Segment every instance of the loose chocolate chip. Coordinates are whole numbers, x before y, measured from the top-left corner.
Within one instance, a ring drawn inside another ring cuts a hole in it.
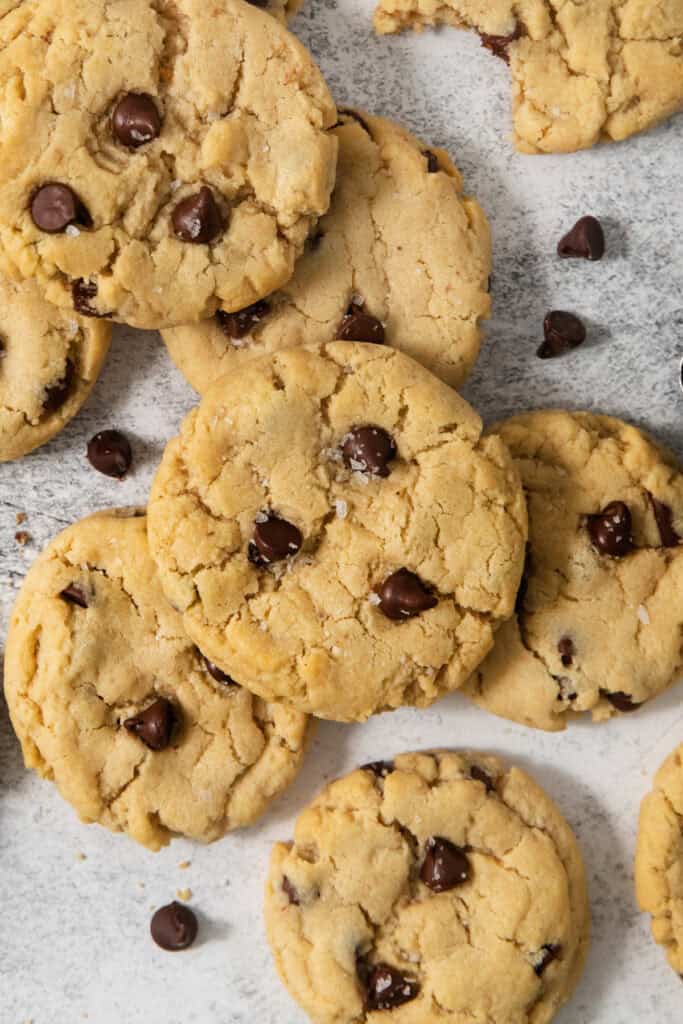
[[[70,583],[65,589],[61,591],[59,596],[68,603],[75,605],[84,609],[88,607],[87,599],[83,589],[76,584]]]
[[[373,966],[368,965],[364,970],[359,967],[358,972],[366,990],[365,997],[365,1005],[368,1012],[394,1009],[416,998],[420,990],[418,982],[386,964],[380,963]]]
[[[201,655],[205,667],[210,676],[216,681],[227,686],[236,686],[238,685],[229,675],[225,673],[205,656],[206,655]]]
[[[626,504],[620,501],[615,501],[608,504],[600,513],[588,516],[587,527],[592,543],[600,553],[613,557],[623,557],[633,550],[634,544],[632,534],[632,519],[630,511]]]
[[[648,492],[649,499],[651,504],[659,532],[662,546],[668,548],[678,546],[681,542],[681,538],[673,527],[673,515],[671,507],[661,502]]]
[[[585,216],[579,220],[570,231],[565,234],[558,244],[558,255],[563,258],[583,258],[592,261],[599,261],[605,253],[605,238],[601,223],[594,216]]]
[[[482,769],[476,765],[472,765],[470,768],[470,778],[483,784],[488,792],[495,791],[495,786],[493,781],[489,775]]]
[[[47,413],[53,413],[59,410],[67,400],[71,393],[75,375],[75,366],[71,360],[67,360],[62,378],[55,384],[45,389],[43,404],[43,410]]]
[[[450,890],[466,882],[471,877],[471,865],[465,851],[444,838],[432,837],[427,841],[424,860],[420,872],[420,877],[423,883],[435,892],[440,893]]]
[[[385,579],[376,591],[380,599],[379,606],[384,614],[392,620],[403,620],[417,615],[436,606],[438,600],[436,596],[430,592],[418,576],[409,570],[404,568],[395,572]]]
[[[254,529],[253,539],[249,546],[249,559],[255,565],[260,566],[279,561],[294,555],[300,550],[303,540],[302,534],[296,526],[286,520],[274,515],[270,515],[262,521],[256,521]]]
[[[427,161],[427,167],[428,173],[436,173],[440,169],[438,160],[435,154],[429,150],[424,150],[423,153]]]
[[[123,146],[130,148],[137,148],[150,142],[159,136],[162,124],[161,117],[154,101],[148,94],[128,93],[119,102],[115,108],[112,118],[112,130],[115,137]]]
[[[91,304],[98,294],[98,289],[96,283],[79,278],[73,281],[71,287],[73,304],[75,311],[81,315],[88,317],[103,318],[109,314],[101,313]]]
[[[198,924],[196,916],[190,908],[176,901],[158,909],[151,918],[150,929],[151,935],[156,944],[166,951],[177,951],[185,949],[192,945],[196,938],[198,929]]]
[[[87,447],[87,457],[94,469],[107,476],[119,479],[125,476],[131,466],[132,460],[132,452],[130,444],[125,435],[116,430],[106,430],[98,433],[91,438]]]
[[[544,335],[545,339],[537,351],[537,355],[544,359],[557,357],[581,345],[586,340],[586,328],[580,319],[571,313],[557,310],[549,312],[544,318]]]
[[[617,710],[623,713],[629,713],[635,711],[640,707],[640,703],[635,703],[629,695],[621,691],[609,692],[601,690],[601,695],[605,697]]]
[[[182,241],[197,244],[207,244],[214,240],[221,232],[224,226],[223,217],[210,188],[203,186],[199,192],[180,201],[172,212],[172,222],[175,234]]]
[[[68,226],[78,224],[85,227],[91,226],[92,222],[88,212],[77,196],[69,186],[56,183],[42,185],[33,194],[30,204],[30,212],[35,225],[41,230],[47,233],[54,234],[63,232]]]
[[[574,647],[573,642],[570,637],[565,636],[560,639],[557,646],[561,658],[561,662],[564,667],[569,667],[573,664]]]
[[[509,64],[509,48],[512,43],[520,38],[522,33],[521,26],[518,25],[512,34],[506,35],[492,35],[480,33],[481,45],[490,51],[495,55]]]
[[[231,339],[240,339],[255,328],[270,310],[270,304],[265,300],[261,300],[243,309],[232,313],[219,310],[216,314],[216,319],[222,331]]]
[[[378,761],[365,764],[361,766],[361,769],[369,772],[379,778],[385,778],[394,771],[394,763],[390,761]]]
[[[550,963],[557,959],[561,951],[561,946],[556,944],[547,944],[540,949],[539,954],[539,958],[534,966],[534,970],[537,975],[541,976]]]
[[[371,426],[358,426],[351,429],[344,439],[342,446],[343,459],[347,467],[352,470],[385,478],[389,476],[390,470],[388,465],[397,455],[397,450],[393,437],[381,427]]]
[[[300,906],[300,899],[297,891],[287,876],[285,874],[282,881],[282,888],[288,898],[290,905]]]
[[[148,748],[154,751],[162,751],[169,745],[172,733],[177,720],[175,710],[171,702],[164,698],[158,698],[141,713],[125,720],[123,724],[126,730],[137,736]]]
[[[521,578],[515,601],[515,614],[519,616],[523,614],[525,610],[525,601],[528,589],[532,566],[531,549],[528,542],[525,549],[525,556],[523,569]]]
[[[352,302],[342,320],[337,332],[337,336],[339,340],[355,341],[378,344],[383,344],[385,339],[384,328],[379,320],[365,312],[362,306]]]

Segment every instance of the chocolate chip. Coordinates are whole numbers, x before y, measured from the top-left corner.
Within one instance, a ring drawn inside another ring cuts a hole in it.
[[[342,446],[343,459],[347,467],[355,471],[385,478],[389,476],[390,470],[388,464],[397,456],[397,450],[393,437],[381,427],[371,426],[358,426],[351,429],[344,439]]]
[[[538,349],[537,354],[541,359],[555,358],[581,345],[586,340],[586,329],[581,320],[572,313],[557,310],[549,312],[544,318],[544,341]]]
[[[253,330],[270,311],[270,304],[265,300],[261,300],[243,309],[230,313],[220,310],[216,314],[217,321],[222,331],[231,339],[240,339]]]
[[[495,791],[495,784],[489,775],[482,769],[476,765],[471,765],[469,774],[472,779],[481,783],[485,786],[487,792],[491,792]]]
[[[374,317],[366,313],[361,305],[352,302],[342,320],[337,332],[337,336],[339,340],[355,341],[378,344],[383,344],[385,339],[384,328],[381,322]]]
[[[561,658],[561,662],[564,667],[569,667],[573,664],[574,647],[573,642],[570,637],[565,636],[560,639],[557,646]]]
[[[214,240],[222,231],[224,226],[223,217],[210,188],[203,186],[199,192],[180,201],[172,212],[172,222],[175,234],[182,241],[197,244],[207,244]]]
[[[481,45],[490,51],[495,55],[509,64],[509,48],[512,43],[520,38],[522,33],[521,26],[517,25],[513,33],[506,35],[492,35],[480,33]]]
[[[417,615],[436,606],[438,599],[425,585],[416,574],[404,568],[395,572],[385,579],[376,591],[380,599],[379,607],[386,616],[393,620],[403,620]]]
[[[603,229],[599,220],[592,216],[585,216],[578,221],[571,230],[564,235],[558,244],[558,255],[563,258],[581,258],[596,261],[601,259],[605,251],[605,239]]]
[[[642,705],[633,701],[629,695],[621,691],[609,692],[602,690],[599,692],[619,711],[623,713],[629,713],[637,710]]]
[[[86,208],[69,186],[52,182],[39,187],[33,194],[30,204],[30,210],[33,221],[40,230],[51,234],[62,233],[70,225],[78,224],[84,227],[91,227],[92,221]]]
[[[587,527],[592,543],[600,553],[613,557],[623,557],[633,550],[634,544],[632,534],[632,519],[630,511],[626,504],[620,501],[615,501],[608,504],[600,513],[588,516]]]
[[[534,970],[537,975],[541,976],[550,963],[557,959],[561,951],[561,946],[556,944],[547,944],[540,949],[538,961],[534,965]]]
[[[440,893],[450,890],[468,881],[471,875],[471,865],[465,851],[444,838],[432,837],[427,841],[424,860],[420,872],[420,880],[434,892]]]
[[[190,908],[176,901],[158,909],[151,918],[150,929],[151,935],[155,943],[163,949],[169,951],[177,951],[185,949],[192,945],[196,938],[198,929],[198,924],[196,916]]]
[[[98,433],[91,438],[87,446],[87,458],[95,470],[109,477],[120,479],[129,471],[132,461],[132,452],[130,444],[124,434],[116,430],[110,429]]]
[[[47,413],[53,413],[57,411],[65,404],[71,393],[75,375],[75,366],[71,360],[67,360],[62,378],[55,384],[45,389],[43,403],[43,410]]]
[[[252,541],[249,546],[249,560],[258,567],[282,560],[297,553],[302,545],[303,539],[301,532],[295,525],[277,516],[270,514],[261,521],[256,520]]]
[[[120,143],[126,147],[135,149],[150,142],[159,136],[162,124],[161,117],[154,101],[148,94],[134,93],[128,93],[119,102],[115,108],[112,117],[112,130],[115,137]]]
[[[297,891],[287,876],[285,874],[282,881],[282,888],[288,898],[290,905],[300,906],[300,899]]]
[[[677,533],[673,526],[673,513],[671,507],[661,502],[648,491],[648,495],[659,532],[662,546],[669,548],[678,546],[681,542],[681,538]]]
[[[125,720],[123,724],[126,730],[137,736],[148,748],[156,752],[164,750],[170,743],[171,737],[177,718],[173,705],[165,698],[158,698],[141,713]]]
[[[74,583],[70,583],[65,589],[60,592],[59,596],[68,603],[75,605],[84,609],[88,608],[88,604],[86,596],[82,588]]]
[[[419,983],[402,972],[383,963],[372,966],[358,967],[359,976],[363,982],[365,989],[365,1005],[368,1012],[394,1009],[416,998],[420,990]]]
[[[79,278],[73,281],[71,287],[73,305],[76,312],[87,317],[103,318],[110,314],[101,313],[91,304],[93,299],[97,298],[98,290],[96,283]]]
[[[378,778],[385,778],[394,771],[394,763],[391,761],[379,761],[367,763],[361,766],[361,770],[364,770],[370,772]]]
[[[428,173],[434,173],[438,172],[440,168],[438,160],[435,154],[429,150],[424,150],[422,154],[426,157]]]
[[[225,673],[216,665],[200,652],[204,665],[204,666],[211,677],[216,681],[227,686],[239,686],[229,675]]]

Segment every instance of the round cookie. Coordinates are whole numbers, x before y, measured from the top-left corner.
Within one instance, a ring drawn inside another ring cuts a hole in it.
[[[46,442],[60,431],[78,412],[90,394],[109,349],[112,328],[102,321],[86,320],[47,302],[34,282],[13,283],[0,276],[0,463],[19,458]]]
[[[334,179],[337,143],[326,130],[335,123],[336,111],[324,81],[305,49],[276,19],[242,0],[216,0],[209,6],[197,0],[25,0],[0,19],[0,116],[3,127],[3,159],[0,168],[0,267],[10,278],[38,278],[53,301],[143,328],[155,328],[196,321],[217,311],[242,309],[287,282],[316,219],[327,210]]]
[[[516,417],[494,427],[509,447],[521,476],[529,510],[529,544],[527,566],[514,617],[499,630],[494,649],[462,691],[478,705],[501,716],[537,728],[559,731],[576,712],[592,711],[593,719],[601,722],[617,712],[631,711],[669,686],[679,676],[683,663],[680,646],[683,612],[680,596],[683,591],[683,475],[672,457],[634,427],[613,418],[584,412],[540,411]]]
[[[480,419],[458,394],[402,353],[382,346],[335,342],[316,350],[290,349],[246,363],[239,375],[221,378],[184,422],[180,436],[168,444],[153,486],[149,507],[149,541],[167,597],[182,612],[188,632],[210,659],[265,699],[285,699],[303,711],[338,720],[363,720],[373,713],[406,705],[425,706],[462,684],[492,646],[494,628],[511,614],[522,568],[526,535],[526,512],[519,481],[505,446],[494,436],[482,440]]]
[[[429,149],[397,124],[368,114],[344,111],[334,132],[340,144],[337,179],[332,201],[291,280],[278,293],[238,314],[218,313],[213,320],[162,332],[173,361],[196,390],[202,394],[222,374],[238,372],[245,359],[298,345],[323,343],[340,338],[361,341],[382,340],[410,355],[455,388],[463,384],[477,357],[481,341],[480,320],[489,314],[488,280],[491,270],[491,246],[489,226],[478,203],[464,194],[461,176],[444,151]]]
[[[664,762],[655,779],[654,789],[644,799],[641,807],[635,864],[635,877],[637,898],[641,909],[652,916],[652,933],[656,942],[664,946],[671,966],[683,978],[683,743]]]
[[[509,64],[513,82],[513,111],[516,148],[525,153],[568,152],[589,147],[600,141],[618,141],[649,128],[683,108],[683,6],[680,2],[644,3],[640,0],[593,0],[589,3],[566,3],[562,0],[499,0],[486,4],[471,0],[378,0],[374,22],[377,32],[388,33],[442,23],[477,30],[484,46]]]
[[[252,823],[297,774],[304,755],[307,718],[290,708],[263,704],[207,662],[185,634],[180,616],[166,604],[148,551],[144,513],[110,511],[87,518],[61,533],[31,567],[13,611],[5,655],[5,696],[27,765],[53,781],[85,822],[97,822],[114,831],[123,831],[149,848],[158,849],[178,833],[204,842],[218,839],[231,829]]]
[[[393,1023],[410,1024],[546,1024],[571,994],[582,972],[589,940],[590,917],[582,859],[575,838],[553,802],[526,773],[485,754],[438,752],[400,755],[394,762],[369,765],[328,786],[296,821],[294,842],[274,846],[265,900],[267,934],[280,976],[290,993],[317,1024]]]

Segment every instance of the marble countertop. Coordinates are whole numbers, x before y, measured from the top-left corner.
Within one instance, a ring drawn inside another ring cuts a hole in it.
[[[0,700],[0,1018],[4,1024],[254,1024],[305,1024],[305,1019],[278,983],[262,931],[261,896],[271,841],[291,836],[293,817],[326,781],[356,765],[414,748],[461,745],[497,753],[529,770],[557,801],[580,839],[588,867],[595,936],[586,971],[575,998],[556,1018],[558,1024],[679,1024],[683,1013],[683,988],[650,938],[648,922],[634,906],[632,864],[638,805],[662,759],[683,737],[683,688],[675,688],[640,713],[597,727],[581,722],[559,735],[536,733],[486,715],[455,695],[424,712],[404,710],[360,726],[321,724],[299,781],[279,800],[259,826],[206,848],[179,841],[156,856],[95,826],[82,826],[51,785],[24,771],[4,705]],[[488,421],[531,407],[587,408],[624,416],[646,427],[683,456],[683,401],[678,382],[683,345],[683,116],[628,142],[566,157],[523,157],[510,146],[509,88],[506,67],[479,47],[476,36],[450,31],[377,40],[371,33],[369,0],[309,0],[292,26],[317,57],[338,100],[398,119],[430,143],[447,147],[491,219],[494,238],[494,312],[481,359],[464,393]],[[156,335],[119,329],[105,371],[83,413],[52,443],[18,463],[0,466],[0,608],[3,636],[12,602],[30,561],[61,527],[100,507],[143,503],[161,451],[196,398],[170,363]],[[147,934],[150,912],[187,888],[200,918],[201,937],[191,950],[174,956],[155,948]],[[86,440],[98,429],[122,428],[134,442],[135,471],[121,484],[94,473],[84,458]],[[560,360],[541,361],[535,357],[544,313],[551,308],[573,309],[589,323],[590,342]],[[556,260],[553,250],[561,233],[586,212],[599,216],[606,226],[609,256],[600,264]],[[16,511],[26,512],[32,542],[23,549],[14,541]]]

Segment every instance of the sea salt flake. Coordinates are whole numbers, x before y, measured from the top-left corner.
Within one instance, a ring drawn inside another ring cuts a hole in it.
[[[261,511],[255,516],[255,522],[258,524],[262,524],[268,522],[269,517],[265,512]]]
[[[368,596],[368,601],[371,605],[375,606],[379,606],[381,602],[381,598],[377,593],[373,591]]]
[[[649,614],[647,610],[644,605],[639,605],[637,609],[637,614],[640,621],[642,623],[645,625],[649,625],[651,621]]]
[[[336,514],[338,518],[343,519],[347,517],[348,511],[348,503],[344,500],[341,499],[334,502]]]
[[[65,233],[68,237],[75,238],[80,236],[80,231],[75,225],[69,224],[65,229]]]

